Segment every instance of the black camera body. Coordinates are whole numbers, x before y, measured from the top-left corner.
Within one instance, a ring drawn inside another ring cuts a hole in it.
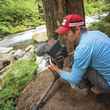
[[[60,44],[61,43],[57,40],[52,39],[47,42],[41,43],[37,46],[37,50],[35,50],[38,56],[42,56],[46,55],[46,54],[50,56],[51,58],[52,63],[53,63],[59,67],[59,68],[63,68],[64,60],[66,56],[67,58],[68,54],[67,49],[64,45]]]

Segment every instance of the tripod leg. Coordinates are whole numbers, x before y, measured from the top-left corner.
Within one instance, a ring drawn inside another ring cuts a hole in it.
[[[48,93],[44,100],[46,102],[50,100],[56,93],[58,90],[62,88],[64,84],[67,84],[67,82],[60,78],[58,79],[57,79],[50,91]]]
[[[45,97],[48,97],[48,94],[51,89],[54,85],[54,84],[57,80],[58,79],[54,79],[53,83],[52,81],[51,83],[42,95],[41,97],[36,104],[33,105],[32,110],[39,110],[39,109],[43,104],[44,106],[45,100],[46,99],[48,99]]]
[[[52,82],[44,93],[41,97],[39,101],[38,101],[36,105],[33,105],[32,110],[38,110],[46,104],[46,102],[50,100],[56,93],[62,86],[63,88],[63,85],[67,83],[67,82],[60,78]]]

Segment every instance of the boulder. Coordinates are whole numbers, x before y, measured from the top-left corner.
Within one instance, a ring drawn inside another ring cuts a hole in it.
[[[44,26],[40,26],[42,27],[37,27],[35,32],[33,32],[32,39],[37,42],[40,42],[48,40],[46,27]]]
[[[33,53],[32,52],[29,52],[25,53],[25,55],[20,59],[32,59],[33,55]]]
[[[10,64],[10,61],[8,60],[0,60],[0,70],[1,70],[5,67]]]
[[[24,56],[25,52],[24,50],[20,49],[19,49],[14,53],[13,57],[16,59],[18,59]]]
[[[32,59],[32,58],[34,54],[34,46],[33,45],[29,45],[29,46],[25,48],[25,53],[23,57],[21,58],[24,59]]]
[[[13,47],[0,47],[0,54],[4,54],[10,52],[12,49],[13,51]]]
[[[25,48],[25,52],[30,52],[28,51],[33,52],[34,50],[34,46],[32,45],[30,45]]]

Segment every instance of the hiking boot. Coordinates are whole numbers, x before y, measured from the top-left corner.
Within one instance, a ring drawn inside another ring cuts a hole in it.
[[[106,93],[102,93],[102,94],[96,96],[96,102],[106,105],[110,105],[110,94]]]

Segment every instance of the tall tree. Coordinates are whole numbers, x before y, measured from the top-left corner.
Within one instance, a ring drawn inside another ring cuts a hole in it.
[[[64,15],[75,12],[76,13],[81,14],[79,15],[85,16],[84,11],[83,4],[83,0],[42,0],[44,9],[46,23],[48,35],[50,37],[54,36],[54,32],[55,30],[61,22]]]

